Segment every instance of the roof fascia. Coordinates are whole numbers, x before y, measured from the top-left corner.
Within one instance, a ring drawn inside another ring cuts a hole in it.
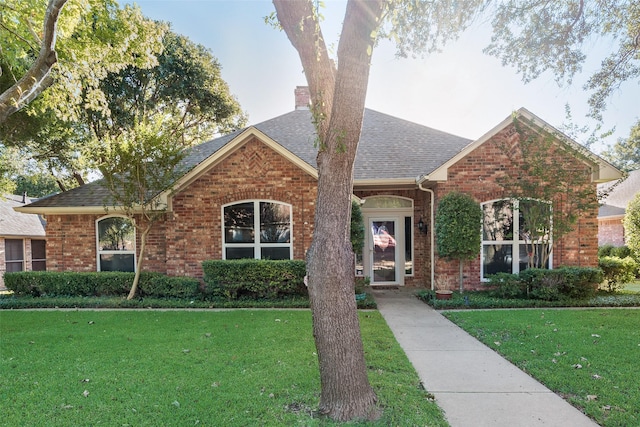
[[[416,179],[412,178],[395,178],[393,179],[368,179],[354,180],[353,189],[357,189],[365,187],[367,188],[376,187],[416,187]]]
[[[583,155],[592,163],[590,166],[597,166],[593,169],[592,178],[592,182],[599,183],[606,182],[622,178],[622,172],[608,162],[575,141],[529,111],[525,108],[520,108],[478,139],[469,144],[453,157],[428,175],[423,175],[417,179],[418,185],[428,181],[447,181],[448,177],[448,169],[453,165],[465,157],[471,152],[495,136],[513,122],[514,116],[518,117],[522,117],[528,120],[543,131],[555,136],[557,140],[567,145],[574,150]]]
[[[251,126],[246,129],[218,150],[179,179],[173,187],[162,194],[166,198],[170,198],[170,195],[180,191],[198,178],[203,173],[212,166],[222,161],[240,147],[249,141],[253,136],[314,178],[318,179],[318,173],[316,169],[289,151],[270,137],[255,127]]]

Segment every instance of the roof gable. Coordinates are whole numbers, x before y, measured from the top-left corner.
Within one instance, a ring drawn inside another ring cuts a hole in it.
[[[620,171],[603,159],[590,151],[538,117],[524,108],[520,108],[480,138],[472,142],[451,158],[438,167],[433,172],[423,175],[417,182],[422,183],[429,181],[446,181],[448,177],[448,169],[484,143],[490,140],[504,129],[512,124],[514,117],[526,119],[531,124],[537,127],[544,132],[547,132],[555,136],[559,142],[565,144],[577,152],[583,155],[588,161],[593,170],[592,177],[592,182],[604,182],[618,179],[622,176]]]

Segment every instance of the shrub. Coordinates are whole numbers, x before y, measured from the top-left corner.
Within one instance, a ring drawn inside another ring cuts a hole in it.
[[[621,258],[625,258],[631,256],[631,251],[629,247],[627,246],[621,246],[617,247],[613,247],[609,256]]]
[[[561,289],[561,293],[571,298],[578,299],[588,298],[594,296],[597,290],[598,286],[603,280],[603,272],[600,268],[584,267],[561,267],[556,270],[563,276],[563,283]]]
[[[599,247],[598,250],[598,257],[611,256],[612,251],[615,247],[611,244],[606,244],[604,245]]]
[[[489,281],[485,284],[491,288],[489,295],[500,298],[522,298],[525,294],[525,289],[524,285],[517,275],[503,272],[489,276]]]
[[[24,271],[26,272],[5,273],[5,285],[18,296],[30,295],[35,297],[46,296],[126,296],[133,282],[134,273],[122,272],[70,272]],[[140,279],[141,296],[156,297],[172,297],[176,298],[196,296],[198,291],[198,280],[189,278],[168,277],[158,273],[142,272]]]
[[[306,265],[304,261],[284,260],[266,260],[242,259],[240,260],[209,260],[202,263],[204,274],[204,280],[207,286],[207,292],[214,296],[224,296],[231,299],[236,299],[241,297],[260,298],[276,298],[288,295],[306,295],[307,291],[303,281],[306,273]]]
[[[611,292],[619,290],[623,285],[634,280],[636,271],[638,267],[635,261],[630,257],[623,258],[613,257],[603,257],[599,259],[599,266],[603,272],[607,290]]]

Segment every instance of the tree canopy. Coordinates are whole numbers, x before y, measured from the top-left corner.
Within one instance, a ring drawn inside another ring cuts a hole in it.
[[[494,31],[491,42],[484,52],[500,58],[504,65],[511,65],[522,75],[523,81],[529,82],[549,70],[559,83],[571,84],[574,77],[580,71],[588,56],[599,55],[591,50],[591,43],[598,38],[605,38],[610,44],[611,48],[601,60],[600,68],[593,73],[584,86],[585,90],[591,93],[589,100],[590,116],[601,120],[609,97],[625,82],[637,83],[640,77],[640,3],[634,0],[613,0],[591,1],[578,0],[555,2],[532,0],[505,0],[497,2],[492,12],[492,23]]]
[[[629,136],[625,139],[621,138],[611,147],[603,153],[603,157],[611,162],[620,169],[627,172],[640,169],[640,120],[631,128]]]

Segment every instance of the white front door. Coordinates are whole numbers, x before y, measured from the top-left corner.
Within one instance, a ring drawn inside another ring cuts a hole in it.
[[[403,230],[399,218],[395,217],[376,217],[374,218],[368,218],[368,236],[367,240],[369,252],[369,275],[371,279],[371,285],[402,285],[404,276],[402,268],[403,262],[402,241]]]

